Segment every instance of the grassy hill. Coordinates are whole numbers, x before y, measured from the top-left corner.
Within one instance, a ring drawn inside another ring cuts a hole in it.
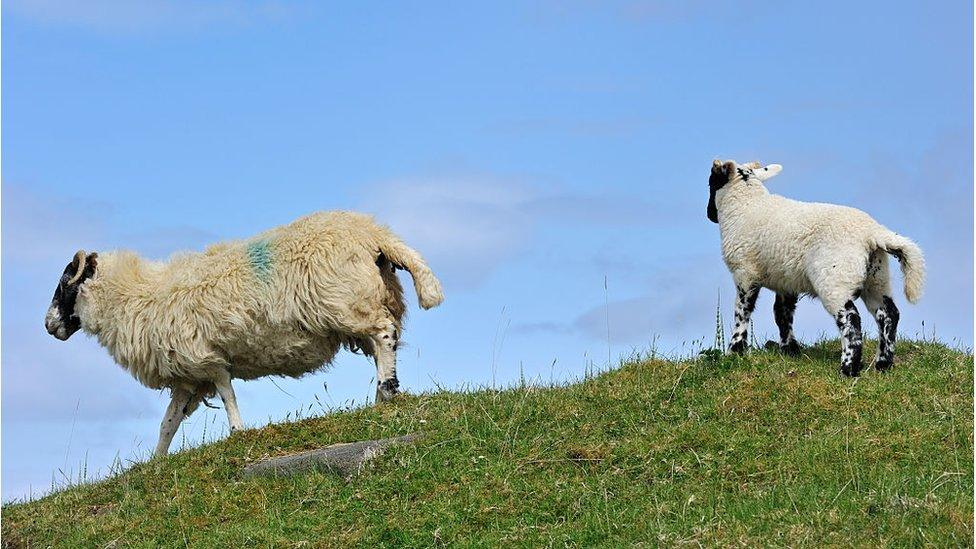
[[[746,358],[709,356],[687,361],[639,359],[571,386],[406,396],[387,405],[243,432],[228,439],[134,467],[107,481],[70,488],[33,502],[5,506],[1,515],[5,546],[296,546],[375,544],[397,546],[466,545],[481,546],[718,544],[723,545],[973,545],[973,359],[937,343],[899,342],[899,364],[887,375],[871,371],[854,381],[837,374],[838,343],[828,342],[809,349],[802,359],[759,351]],[[320,473],[281,479],[241,479],[239,469],[250,461],[339,442],[398,435],[418,431],[427,433],[419,444],[392,449],[351,483]]]

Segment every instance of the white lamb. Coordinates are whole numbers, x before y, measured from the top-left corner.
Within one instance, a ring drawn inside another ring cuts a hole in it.
[[[879,350],[874,363],[877,370],[884,371],[892,367],[899,312],[891,298],[887,254],[893,254],[901,263],[906,298],[914,304],[920,298],[924,282],[924,261],[921,250],[914,242],[887,229],[858,209],[828,204],[799,202],[769,193],[763,182],[779,173],[783,167],[774,164],[762,168],[758,161],[740,166],[733,161],[714,160],[709,180],[710,194],[707,217],[719,225],[724,259],[733,276],[738,294],[735,311],[735,324],[730,347],[731,352],[742,353],[747,349],[747,329],[760,287],[776,291],[774,310],[782,351],[795,355],[800,349],[792,333],[793,316],[798,296],[805,294],[819,298],[826,309],[835,319],[841,334],[842,347],[841,370],[847,376],[857,376],[862,368],[862,341],[860,317],[853,301],[860,297],[877,322],[879,329]]]
[[[443,302],[441,286],[420,255],[368,216],[346,212],[316,213],[244,241],[217,244],[202,252],[176,256],[168,262],[149,262],[126,250],[99,254],[79,251],[62,275],[46,317],[47,332],[64,341],[79,329],[96,337],[117,361],[145,386],[155,389],[170,388],[172,399],[162,421],[156,455],[165,455],[181,421],[192,413],[203,399],[218,393],[224,403],[232,432],[244,428],[230,380],[276,375],[298,377],[330,363],[341,346],[373,356],[377,370],[376,401],[385,401],[397,393],[396,352],[406,308],[395,268],[411,272],[421,307],[428,309]]]

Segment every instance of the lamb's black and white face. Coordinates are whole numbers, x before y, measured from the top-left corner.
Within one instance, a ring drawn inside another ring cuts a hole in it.
[[[78,251],[71,262],[65,268],[53,295],[52,301],[45,318],[45,326],[48,333],[62,341],[66,340],[81,327],[80,320],[75,311],[76,302],[81,285],[94,275],[97,264],[97,253],[87,254],[83,251]]]
[[[713,163],[709,179],[709,200],[707,208],[707,218],[714,223],[718,223],[718,211],[716,201],[716,194],[719,190],[740,182],[762,182],[775,176],[782,170],[782,166],[775,164],[771,164],[764,167],[758,162],[752,162],[741,165],[732,160],[722,161],[715,159]]]

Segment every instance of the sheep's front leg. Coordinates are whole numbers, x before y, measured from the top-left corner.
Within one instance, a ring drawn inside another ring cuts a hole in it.
[[[231,378],[229,373],[223,369],[214,381],[216,388],[218,394],[222,400],[228,417],[229,427],[232,433],[243,429],[244,428],[237,403],[235,394],[231,384]]]
[[[791,356],[799,356],[801,349],[794,336],[793,329],[794,314],[798,299],[798,295],[793,294],[777,293],[774,305],[774,316],[779,331],[780,339],[780,350],[784,353]]]
[[[835,319],[841,334],[842,353],[841,358],[841,371],[845,376],[855,377],[859,375],[862,368],[862,330],[860,316],[853,302],[849,299],[840,311],[835,314]]]
[[[740,285],[737,289],[738,293],[735,310],[735,324],[730,343],[730,352],[739,354],[743,354],[748,347],[748,330],[749,320],[755,306],[759,291],[759,286],[740,287]]]
[[[399,384],[396,371],[396,352],[398,344],[398,331],[394,325],[390,324],[377,334],[371,337],[374,350],[373,352],[377,370],[377,386],[375,402],[382,402],[390,400],[398,391]]]
[[[173,438],[178,430],[180,425],[185,418],[192,414],[204,396],[204,394],[200,389],[192,393],[180,388],[173,388],[171,392],[171,401],[168,406],[160,426],[160,433],[154,456],[163,456],[167,454]]]

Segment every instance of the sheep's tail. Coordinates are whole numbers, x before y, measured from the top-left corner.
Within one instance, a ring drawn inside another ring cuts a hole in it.
[[[898,259],[903,273],[905,295],[909,302],[916,303],[922,295],[925,278],[925,263],[922,251],[917,244],[910,239],[886,229],[878,240],[881,248]]]
[[[409,271],[413,279],[420,306],[425,309],[433,308],[440,304],[444,299],[441,285],[420,254],[391,234],[379,245],[380,250],[395,267]]]

